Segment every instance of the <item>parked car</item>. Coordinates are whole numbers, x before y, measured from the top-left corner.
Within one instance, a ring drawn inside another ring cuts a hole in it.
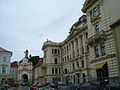
[[[20,85],[24,86],[29,86],[29,83],[27,82],[25,82]]]
[[[120,90],[120,84],[118,83],[108,83],[110,84],[106,85],[106,90]]]
[[[90,90],[101,90],[103,88],[98,85],[93,83],[90,83],[86,82],[88,83],[83,83],[81,86],[82,89],[85,90],[89,89]]]
[[[81,85],[76,83],[73,83],[68,86],[68,88],[72,89],[70,90],[75,89],[79,89]]]

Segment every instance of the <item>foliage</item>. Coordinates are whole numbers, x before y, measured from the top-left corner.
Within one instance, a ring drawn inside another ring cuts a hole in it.
[[[32,63],[34,67],[38,62],[40,58],[38,57],[40,56],[33,56],[29,58],[29,62],[33,62]]]

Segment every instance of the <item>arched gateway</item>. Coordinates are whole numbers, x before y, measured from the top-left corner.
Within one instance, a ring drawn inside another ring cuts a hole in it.
[[[28,82],[28,75],[27,74],[23,74],[22,77],[23,82]]]

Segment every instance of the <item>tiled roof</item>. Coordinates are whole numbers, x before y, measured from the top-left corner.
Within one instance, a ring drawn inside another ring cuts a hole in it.
[[[5,49],[1,47],[0,48],[0,52],[7,52],[12,53],[12,52]]]
[[[40,58],[40,59],[35,67],[38,67],[42,65],[43,63],[43,58]]]

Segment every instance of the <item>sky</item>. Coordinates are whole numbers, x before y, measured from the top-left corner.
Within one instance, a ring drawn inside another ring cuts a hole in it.
[[[13,54],[11,60],[12,61],[20,61],[24,56],[24,52],[27,48],[29,50],[29,54],[32,54],[32,56],[38,56],[43,57],[42,46],[43,44],[47,39],[56,42],[61,42],[66,39],[68,34],[69,34],[69,30],[73,24],[77,21],[78,21],[79,17],[83,14],[81,11],[83,4],[85,0],[0,0],[0,47],[2,47],[13,52]]]

